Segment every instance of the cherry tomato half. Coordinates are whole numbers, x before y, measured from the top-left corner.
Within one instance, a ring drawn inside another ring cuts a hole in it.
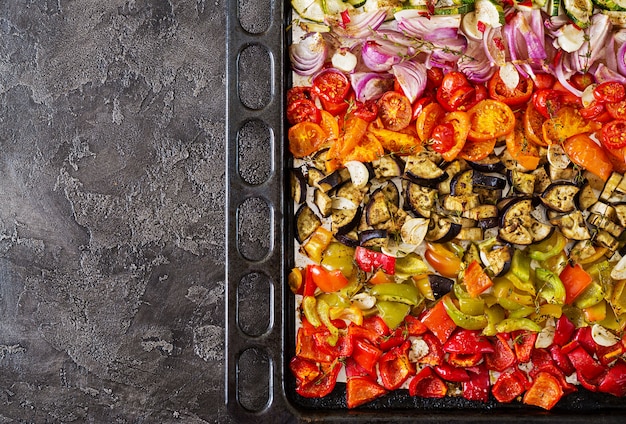
[[[314,95],[312,87],[304,86],[298,86],[290,88],[287,92],[287,103],[290,104],[295,101],[303,99],[314,100]]]
[[[544,118],[549,118],[555,115],[557,111],[563,106],[562,96],[563,92],[553,89],[541,89],[536,91],[532,96],[532,101],[535,108]]]
[[[470,126],[468,138],[473,141],[478,141],[501,137],[509,133],[513,130],[515,123],[515,117],[513,112],[509,106],[501,102],[490,99],[485,99],[478,103],[468,111],[470,122]]]
[[[394,131],[398,131],[404,129],[410,124],[413,113],[411,103],[407,97],[394,91],[387,91],[378,101],[378,114],[385,128]]]
[[[588,106],[584,107],[579,110],[580,115],[585,119],[593,119],[601,115],[605,110],[605,103],[601,102],[594,98]]]
[[[588,73],[575,73],[570,79],[570,83],[576,88],[581,91],[584,91],[587,87],[595,82],[595,79],[592,74]]]
[[[430,137],[430,145],[432,149],[439,153],[443,153],[448,151],[454,146],[455,142],[454,126],[450,123],[443,123],[435,126]]]
[[[626,146],[626,121],[622,120],[614,120],[602,126],[601,142],[604,147],[608,149],[620,149]]]
[[[324,100],[328,102],[338,104],[343,102],[347,97],[350,91],[351,87],[350,83],[345,74],[334,68],[327,68],[318,73],[313,79],[312,83],[315,92],[319,95],[320,99]]]
[[[321,115],[320,111],[313,102],[313,101],[305,99],[300,99],[290,103],[287,108],[287,120],[292,125],[306,121],[316,123],[320,123],[321,119]]]
[[[444,77],[444,73],[442,68],[437,67],[433,67],[427,70],[427,89],[432,89],[441,86]]]
[[[440,85],[437,90],[436,96],[437,100],[446,111],[453,111],[459,109],[464,103],[473,99],[475,89],[471,86],[463,73],[457,71],[453,71],[444,75]]]
[[[377,118],[378,114],[378,107],[375,101],[371,100],[364,103],[360,102],[356,102],[356,107],[353,112],[352,112],[354,116],[358,117],[368,122],[372,122]]]
[[[312,122],[305,121],[296,124],[290,128],[288,132],[289,150],[296,158],[301,158],[309,155],[316,151],[325,142],[327,135],[320,125]]]
[[[606,81],[596,86],[593,91],[593,94],[596,99],[601,102],[612,103],[622,101],[626,96],[626,90],[624,86],[620,83],[616,81]]]
[[[444,124],[445,123],[451,124],[454,130],[454,145],[448,150],[441,153],[443,159],[448,162],[454,160],[462,150],[468,138],[468,134],[470,130],[470,118],[467,112],[458,110],[447,114],[443,119]]]
[[[416,128],[418,136],[422,142],[426,142],[430,137],[435,126],[442,120],[446,113],[442,106],[437,101],[426,105],[418,116],[416,122]]]
[[[550,88],[554,85],[555,79],[552,75],[544,73],[537,73],[536,75],[535,73],[534,81],[535,89],[543,89]]]
[[[463,159],[473,162],[479,161],[488,157],[494,150],[497,140],[495,138],[487,140],[479,141],[475,141],[467,140],[461,151],[458,156]]]
[[[431,266],[442,275],[451,278],[456,278],[461,268],[461,259],[443,245],[438,243],[433,243],[427,242],[424,257]]]
[[[626,120],[626,100],[621,100],[623,101],[607,103],[605,106],[607,111],[614,119],[622,120]]]

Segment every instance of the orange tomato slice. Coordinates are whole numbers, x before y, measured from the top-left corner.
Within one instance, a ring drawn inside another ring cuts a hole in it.
[[[326,141],[327,135],[323,128],[319,125],[314,123],[304,121],[306,122],[301,122],[291,127],[288,132],[289,149],[295,158],[303,158],[313,153]]]
[[[601,124],[589,120],[585,120],[580,114],[577,108],[569,106],[565,106],[558,110],[555,116],[545,121],[542,125],[542,133],[544,142],[549,145],[550,144],[562,143],[568,138],[579,134],[592,132],[601,128]]]
[[[454,160],[464,147],[470,130],[470,122],[469,113],[462,111],[455,111],[447,114],[443,119],[443,123],[451,123],[454,129],[454,145],[447,151],[441,153],[441,155],[445,161],[450,161]]]
[[[526,135],[521,123],[517,123],[513,131],[506,135],[506,143],[507,149],[513,159],[526,169],[530,171],[536,169],[539,163],[540,158],[538,149],[534,144],[530,142]]]
[[[547,147],[547,143],[543,139],[542,130],[542,126],[545,120],[545,118],[537,111],[532,102],[529,102],[523,115],[524,132],[528,140],[539,146]]]
[[[490,99],[486,99],[479,102],[468,111],[470,122],[470,127],[468,135],[468,139],[475,141],[482,141],[504,136],[513,130],[515,123],[515,117],[511,108],[502,102]]]

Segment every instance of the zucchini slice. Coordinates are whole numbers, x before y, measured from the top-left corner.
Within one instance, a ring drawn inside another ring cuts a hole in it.
[[[298,14],[301,18],[310,20],[316,22],[323,22],[325,14],[323,9],[321,0],[291,0],[291,4],[293,8]]]
[[[593,13],[593,4],[591,0],[563,0],[563,6],[565,10],[566,14],[578,27],[582,29],[587,28],[590,24],[590,20]]]

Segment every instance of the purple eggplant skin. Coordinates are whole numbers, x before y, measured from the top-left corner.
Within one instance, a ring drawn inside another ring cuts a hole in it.
[[[494,155],[487,158],[481,161],[467,161],[468,165],[472,168],[478,171],[487,173],[491,172],[495,172],[497,173],[501,172],[506,168],[500,159]]]
[[[430,274],[428,277],[429,282],[435,299],[439,299],[448,293],[452,290],[455,282],[452,279],[435,274]]]
[[[359,245],[366,247],[378,246],[388,239],[388,233],[386,230],[378,229],[371,229],[359,232]]]

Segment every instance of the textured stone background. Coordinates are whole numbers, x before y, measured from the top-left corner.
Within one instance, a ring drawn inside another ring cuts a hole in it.
[[[224,110],[225,0],[0,0],[0,422],[20,421],[29,422],[225,422],[223,386],[224,328]]]

